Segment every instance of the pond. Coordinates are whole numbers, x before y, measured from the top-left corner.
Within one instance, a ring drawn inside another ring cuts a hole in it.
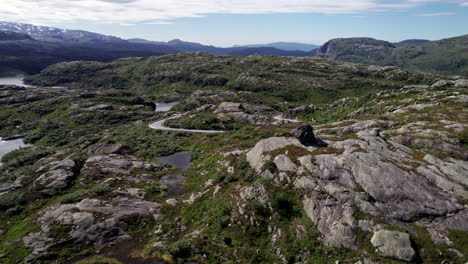
[[[32,146],[24,143],[23,139],[6,140],[2,140],[0,137],[0,160],[6,154],[14,150],[19,149],[25,147]]]
[[[19,76],[1,77],[0,78],[0,85],[13,85],[27,87],[35,87],[33,86],[32,86],[24,84],[23,79],[24,81],[24,76],[20,75]]]
[[[163,102],[159,102],[154,104],[156,104],[156,112],[165,112],[170,110],[180,102],[169,102],[167,103]]]
[[[166,194],[171,197],[179,196],[182,192],[181,185],[185,179],[184,175],[180,174],[169,175],[163,176],[159,182],[160,186],[166,186],[167,190]],[[186,151],[182,151],[184,152],[179,152],[172,155],[167,156],[163,157],[156,157],[161,162],[167,163],[173,166],[182,170],[183,171],[187,171],[191,164],[191,159],[190,152]]]
[[[167,163],[182,170],[183,171],[187,171],[190,166],[191,162],[191,158],[190,153],[191,152],[185,151],[181,152],[178,152],[174,154],[167,156],[161,157],[157,157],[155,158],[161,162]]]

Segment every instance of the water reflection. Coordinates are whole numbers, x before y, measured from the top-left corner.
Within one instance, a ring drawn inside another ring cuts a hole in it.
[[[179,104],[179,102],[172,102],[166,103],[162,102],[158,102],[157,104],[156,102],[156,112],[163,112],[171,110],[175,105]]]

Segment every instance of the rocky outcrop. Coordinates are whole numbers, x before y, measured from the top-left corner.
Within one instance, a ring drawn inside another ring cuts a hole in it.
[[[144,161],[140,161],[132,158],[114,154],[109,155],[100,155],[91,157],[88,159],[86,161],[82,171],[82,176],[88,179],[98,180],[108,176],[130,176],[134,170],[138,169],[152,171],[161,171],[166,167],[163,165],[157,164]]]
[[[439,88],[449,86],[454,84],[454,82],[449,80],[440,80],[438,81],[431,86],[433,88]]]
[[[41,228],[39,232],[31,233],[23,238],[23,243],[28,247],[32,248],[32,252],[27,259],[32,259],[49,254],[54,246],[70,240],[74,243],[82,245],[100,245],[118,242],[131,238],[127,232],[128,224],[125,220],[125,216],[139,216],[143,217],[150,216],[156,220],[160,220],[162,216],[159,208],[159,204],[138,199],[133,199],[122,197],[116,197],[111,202],[107,202],[96,199],[85,199],[78,203],[72,204],[55,205],[48,208],[41,214],[37,221]]]
[[[239,103],[223,102],[218,107],[214,112],[218,117],[221,120],[225,121],[246,122],[256,125],[266,125],[270,121],[270,117],[262,113],[266,111],[269,111],[269,109],[262,108]]]
[[[268,202],[268,194],[265,188],[262,184],[258,183],[255,183],[255,184],[241,188],[239,193],[242,200],[249,201],[257,200],[261,202],[262,204],[266,205]]]
[[[468,88],[468,79],[458,79],[460,80],[456,80],[455,83],[455,87],[466,88]]]
[[[118,143],[108,144],[102,143],[104,144],[96,144],[89,147],[88,151],[88,155],[93,156],[100,154],[122,154],[122,153],[124,149],[123,145]]]
[[[61,160],[48,159],[44,160],[45,164],[40,167],[36,172],[41,173],[41,174],[34,182],[35,188],[42,189],[49,189],[57,191],[64,189],[70,186],[71,182],[75,179],[79,172],[79,166],[77,162],[69,158]]]
[[[306,197],[303,202],[303,208],[307,215],[317,227],[318,231],[324,236],[323,239],[324,244],[331,247],[342,247],[350,249],[357,249],[355,244],[356,236],[353,229],[357,227],[357,223],[353,216],[354,211],[350,203],[342,203],[332,198],[327,198],[325,195],[315,194],[311,197]]]
[[[368,232],[376,230],[372,221],[361,224],[353,217],[356,209],[364,213],[404,227],[415,219],[441,219],[449,217],[446,221],[430,221],[435,225],[425,224],[431,234],[447,234],[448,229],[466,230],[465,221],[466,209],[457,202],[459,198],[466,199],[466,176],[468,169],[466,161],[449,158],[442,160],[427,154],[422,160],[416,160],[414,151],[395,141],[384,139],[382,135],[388,136],[396,123],[380,120],[336,123],[333,129],[347,135],[355,133],[355,138],[326,142],[328,147],[306,147],[297,138],[270,138],[259,141],[247,154],[247,160],[252,167],[265,178],[273,180],[278,184],[291,185],[303,195],[303,209],[322,235],[322,241],[329,246],[356,249],[356,230],[364,228]],[[298,164],[293,163],[286,149],[284,154],[276,151],[289,145],[302,148],[311,154],[297,157]],[[272,160],[276,167],[280,171],[279,175],[275,175],[264,167],[266,160]],[[400,259],[410,259],[407,254]],[[285,176],[287,180],[276,180]],[[433,133],[426,129],[425,133]]]
[[[303,146],[296,138],[276,137],[265,139],[258,142],[253,149],[250,150],[246,155],[247,160],[252,167],[258,171],[260,171],[266,160],[271,157],[267,153],[290,145]]]
[[[394,258],[400,260],[406,261],[410,261],[414,258],[415,254],[414,250],[411,246],[410,236],[406,233],[395,231],[381,230],[373,234],[371,241],[372,245],[384,256]]]

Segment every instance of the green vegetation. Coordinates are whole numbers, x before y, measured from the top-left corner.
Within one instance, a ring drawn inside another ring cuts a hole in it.
[[[123,263],[115,259],[106,257],[104,256],[96,256],[88,258],[79,261],[74,264],[123,264]]]
[[[432,85],[433,77],[421,74],[408,72],[397,69],[389,69],[382,72],[374,71],[365,66],[347,65],[317,58],[296,58],[253,55],[248,57],[222,56],[213,55],[206,53],[183,53],[179,54],[139,59],[118,60],[108,64],[93,62],[82,62],[58,64],[48,68],[37,75],[26,79],[31,83],[39,85],[64,85],[78,88],[95,87],[99,89],[105,89],[114,88],[131,90],[150,99],[161,100],[168,98],[185,98],[196,90],[225,90],[241,92],[253,92],[258,96],[243,95],[244,102],[269,105],[277,109],[285,106],[285,101],[291,104],[329,103],[344,97],[359,95],[364,96],[377,91],[399,87],[403,85],[427,83]],[[228,80],[227,82],[212,81],[220,78]],[[211,122],[207,115],[207,121]]]

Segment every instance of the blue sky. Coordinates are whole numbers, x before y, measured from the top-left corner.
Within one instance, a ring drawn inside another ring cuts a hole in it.
[[[468,34],[468,0],[453,1],[423,0],[354,0],[350,1],[296,0],[283,1],[279,0],[191,0],[185,1],[163,0],[11,0],[0,8],[0,15],[4,20],[40,24],[72,29],[81,29],[128,38],[141,38],[164,41],[176,38],[191,41],[220,46],[229,46],[235,44],[265,43],[279,41],[290,41],[321,44],[332,38],[365,36],[392,41],[398,41],[410,38],[417,38],[433,40],[461,35]]]

